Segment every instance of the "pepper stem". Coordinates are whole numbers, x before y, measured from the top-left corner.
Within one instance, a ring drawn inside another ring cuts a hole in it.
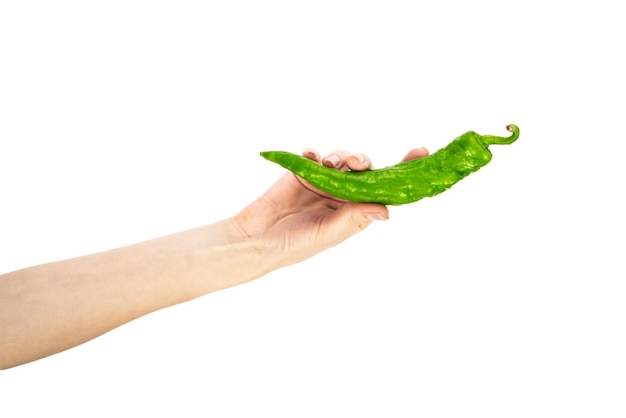
[[[503,137],[499,136],[487,135],[482,136],[482,140],[485,145],[496,144],[510,144],[514,142],[519,136],[519,129],[515,124],[510,124],[505,128],[512,134],[508,137]]]

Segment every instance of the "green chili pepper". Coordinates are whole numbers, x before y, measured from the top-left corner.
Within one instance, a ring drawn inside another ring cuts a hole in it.
[[[305,180],[318,189],[342,199],[358,202],[373,202],[388,205],[401,205],[411,203],[426,197],[431,197],[443,192],[459,181],[487,164],[493,156],[487,147],[492,144],[511,144],[519,137],[519,128],[512,124],[506,127],[511,134],[507,137],[487,135],[482,136],[472,131],[466,133],[452,141],[449,145],[426,157],[400,163],[386,168],[363,171],[342,171],[324,166],[302,156],[282,151],[273,151],[261,152],[261,156],[282,166]]]

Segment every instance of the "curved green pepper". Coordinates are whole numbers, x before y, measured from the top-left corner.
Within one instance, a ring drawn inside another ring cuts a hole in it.
[[[519,137],[519,128],[512,124],[506,127],[511,135],[506,137],[483,135],[470,131],[453,140],[449,145],[426,157],[404,162],[381,169],[362,171],[342,171],[324,166],[302,156],[282,151],[273,151],[261,152],[261,156],[282,166],[305,180],[318,189],[342,199],[358,202],[373,202],[388,205],[401,205],[414,202],[426,197],[431,197],[443,192],[468,175],[486,165],[493,157],[487,145],[496,144],[511,144]]]

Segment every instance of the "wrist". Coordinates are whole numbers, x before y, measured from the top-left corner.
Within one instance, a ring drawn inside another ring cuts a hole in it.
[[[279,259],[274,255],[273,246],[265,240],[248,224],[242,224],[237,217],[232,217],[207,226],[204,232],[205,242],[203,248],[203,258],[208,269],[212,272],[211,291],[234,286],[256,279],[279,267],[275,261]]]

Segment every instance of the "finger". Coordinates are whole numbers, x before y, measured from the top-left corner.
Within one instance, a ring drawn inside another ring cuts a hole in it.
[[[355,171],[363,171],[368,170],[372,168],[372,163],[370,159],[367,155],[360,153],[356,153],[346,158],[346,164],[350,170]]]
[[[408,152],[404,158],[400,161],[404,162],[416,159],[425,157],[429,155],[429,151],[424,147],[419,147],[421,148],[415,148]]]
[[[318,163],[321,163],[321,157],[319,153],[316,149],[312,148],[308,148],[303,151],[302,155],[306,158],[310,159]]]
[[[388,207],[377,204],[359,204],[350,202],[346,204],[338,210],[333,213],[333,216],[331,229],[337,231],[339,238],[339,242],[361,231],[376,221],[380,221],[389,219]]]
[[[322,164],[328,167],[337,169],[342,170],[348,170],[346,163],[346,159],[351,155],[348,151],[342,150],[338,150],[329,154],[322,159]]]

